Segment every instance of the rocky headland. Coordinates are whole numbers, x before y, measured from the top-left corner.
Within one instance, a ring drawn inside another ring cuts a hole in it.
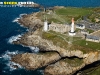
[[[37,54],[31,53],[19,54],[13,57],[12,60],[14,62],[18,63],[24,67],[28,70],[33,70],[44,66],[48,66],[47,65],[52,63],[55,62],[61,58],[58,53],[54,52],[46,52],[48,53]],[[38,60],[37,61],[37,59],[38,59]]]
[[[21,37],[21,39],[17,39],[19,40],[12,42],[15,44],[21,44],[27,46],[33,46],[38,47],[40,52],[36,54],[34,53],[29,53],[19,54],[12,56],[12,60],[10,61],[12,61],[19,64],[29,70],[34,70],[42,67],[46,67],[44,71],[44,75],[72,75],[77,71],[78,71],[88,65],[100,60],[100,51],[89,50],[88,52],[88,49],[84,48],[86,50],[82,51],[81,48],[77,49],[73,49],[71,50],[70,48],[68,49],[63,48],[54,44],[53,41],[46,39],[44,39],[42,35],[43,29],[42,31],[43,25],[43,21],[41,19],[40,15],[43,15],[43,13],[37,12],[38,13],[27,14],[29,15],[24,15],[17,21],[21,24],[26,27],[28,27],[29,31],[30,32],[28,32]],[[66,47],[68,46],[67,44]]]

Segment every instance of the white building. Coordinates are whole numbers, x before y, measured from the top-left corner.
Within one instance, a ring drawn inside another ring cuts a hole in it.
[[[100,37],[91,35],[87,35],[86,40],[87,41],[98,42],[99,44],[100,41]]]
[[[44,31],[48,31],[48,22],[46,21],[44,21]]]
[[[99,30],[97,31],[96,31],[86,36],[86,39],[87,41],[98,42],[99,44],[100,40],[100,30]]]
[[[69,31],[69,35],[72,36],[76,35],[75,30],[74,19],[73,17],[72,19],[71,30]]]

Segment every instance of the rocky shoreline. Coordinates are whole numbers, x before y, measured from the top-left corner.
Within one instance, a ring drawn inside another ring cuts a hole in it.
[[[86,65],[91,64],[95,62],[100,60],[100,51],[90,51],[86,53],[85,53],[80,50],[67,50],[58,46],[54,45],[52,41],[48,40],[42,38],[41,33],[43,26],[43,22],[42,21],[37,15],[39,12],[35,13],[29,14],[28,15],[24,15],[17,21],[21,24],[24,25],[24,26],[29,28],[29,32],[28,32],[21,37],[22,38],[18,40],[13,42],[15,44],[21,44],[27,46],[32,46],[39,47],[40,51],[44,51],[44,53],[37,53],[39,54],[30,53],[18,54],[14,56],[13,56],[11,61],[12,61],[19,64],[29,70],[33,70],[46,66],[45,70],[44,71],[44,75],[72,75],[77,71],[81,69],[86,66]]]

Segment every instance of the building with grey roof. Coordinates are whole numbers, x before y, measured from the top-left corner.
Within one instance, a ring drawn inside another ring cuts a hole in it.
[[[99,36],[87,35],[86,37],[86,41],[98,42],[99,44],[100,40],[100,37]]]

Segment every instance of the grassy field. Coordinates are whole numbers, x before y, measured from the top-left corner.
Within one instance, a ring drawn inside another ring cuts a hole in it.
[[[51,31],[47,32],[43,32],[42,34],[42,38],[52,41],[53,41],[53,44],[60,47],[65,49],[68,50],[80,50],[84,53],[86,53],[92,50],[92,51],[100,49],[100,44],[98,43],[91,42],[87,42],[84,40],[83,40],[79,37],[74,37],[72,38],[66,35],[65,35]],[[69,49],[69,44],[68,43],[71,38],[72,42],[72,45]],[[88,43],[88,45],[85,44]]]
[[[98,61],[94,64],[87,65],[89,66],[87,67],[86,67],[81,71],[86,74],[83,75],[100,75],[100,61]]]
[[[100,65],[99,67],[89,74],[87,75],[100,75]]]
[[[93,11],[94,13],[88,16],[88,18],[89,18],[91,22],[96,22],[95,18],[96,18],[100,19],[100,7],[96,7],[98,8],[94,8]],[[100,22],[100,21],[98,22],[99,24]]]
[[[62,8],[54,9],[55,12],[53,12],[50,14],[48,14],[49,11],[47,11],[47,12],[43,14],[38,13],[40,14],[36,15],[40,17],[41,14],[41,19],[43,19],[44,15],[45,14],[45,15],[50,23],[52,21],[59,23],[66,23],[64,22],[69,23],[70,23],[73,16],[75,19],[75,21],[82,19],[82,16],[85,16],[90,14],[90,15],[94,12],[94,8],[81,8],[69,7],[66,7]],[[52,11],[50,11],[50,12],[51,12]]]
[[[53,12],[50,14],[48,14],[49,10],[46,11],[48,12],[42,13],[44,12],[39,12],[37,15],[37,17],[40,17],[43,21],[44,19],[44,14],[46,16],[49,22],[52,22],[53,21],[57,23],[66,23],[64,22],[68,23],[71,23],[71,18],[74,17],[76,22],[78,19],[78,21],[82,19],[84,17],[82,16],[87,16],[88,20],[89,18],[91,22],[95,22],[95,18],[99,18],[100,16],[100,7],[98,8],[83,8],[69,7],[60,8],[58,7],[58,8],[53,10],[56,12],[51,11]],[[61,19],[63,20],[60,20]]]
[[[90,32],[88,33],[93,33],[94,31],[90,29],[88,29],[86,30]]]
[[[48,14],[49,10],[46,11],[48,12],[43,13],[45,12],[39,12],[37,15],[37,17],[41,18],[42,21],[44,21],[44,14],[46,16],[49,22],[53,22],[52,21],[56,23],[71,23],[71,20],[73,16],[76,22],[78,20],[79,22],[82,18],[83,20],[83,16],[87,16],[87,17],[91,22],[95,22],[95,18],[99,18],[100,16],[100,8],[83,8],[69,7],[65,7],[63,8],[58,8],[53,10],[56,12],[51,11],[53,12],[50,14]]]
[[[94,50],[100,50],[100,43],[92,42],[83,40],[79,40],[74,42],[75,45],[79,45],[86,48],[90,48]],[[87,46],[86,44],[87,42]]]
[[[65,49],[67,49],[67,44],[68,44],[64,39],[59,36],[56,35],[58,34],[52,33],[43,32],[42,34],[42,38],[52,41],[54,45],[59,46]]]
[[[79,8],[71,7],[67,7],[65,8],[57,9],[55,10],[56,14],[57,14],[62,17],[68,22],[71,22],[71,18],[74,17],[76,21],[77,20],[81,18],[83,17],[81,16],[85,16],[89,14],[93,13],[93,8]]]
[[[63,8],[55,10],[57,14],[62,15],[64,15],[73,16],[71,17],[80,16],[78,15],[83,16],[89,14],[91,14],[93,12],[91,8],[81,8],[69,7],[65,7],[67,8]]]
[[[83,59],[75,58],[73,58],[69,59],[71,58],[67,58],[63,60],[62,61],[69,63],[67,64],[71,64],[69,65],[75,67],[82,65],[83,61]],[[78,62],[78,63],[77,64],[77,62]]]

